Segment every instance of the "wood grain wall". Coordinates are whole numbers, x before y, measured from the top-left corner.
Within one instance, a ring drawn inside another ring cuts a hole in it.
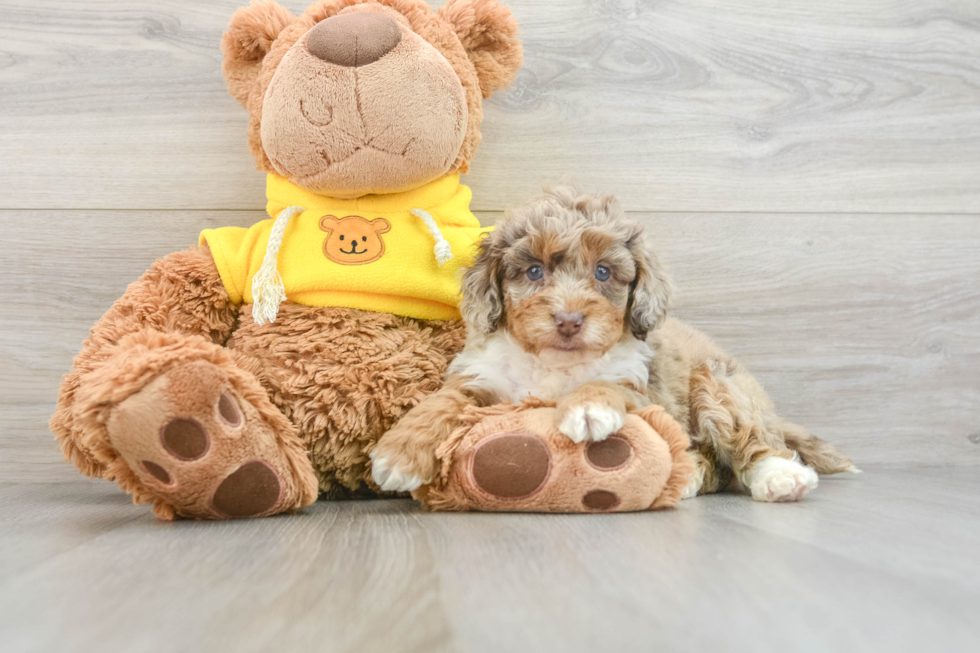
[[[490,222],[546,182],[568,174],[590,189],[612,192],[649,227],[681,290],[676,315],[708,331],[755,370],[785,415],[839,443],[863,464],[980,464],[980,4],[974,0],[920,0],[536,1],[513,0],[526,48],[526,64],[512,90],[487,102],[483,144],[468,179],[483,220]],[[93,321],[154,258],[192,242],[203,227],[250,223],[262,217],[264,187],[245,146],[246,115],[223,89],[218,41],[230,15],[243,0],[0,0],[0,480],[67,480],[76,474],[61,462],[46,427],[60,379]],[[304,2],[282,2],[298,13]]]

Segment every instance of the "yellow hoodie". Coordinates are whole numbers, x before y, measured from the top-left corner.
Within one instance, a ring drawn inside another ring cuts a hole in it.
[[[324,197],[298,187],[279,175],[267,176],[268,213],[275,218],[283,215],[277,227],[282,236],[278,250],[269,247],[270,234],[275,232],[276,220],[268,219],[249,227],[227,227],[201,231],[199,244],[209,246],[228,295],[236,303],[253,303],[253,280],[266,260],[267,276],[280,275],[286,299],[309,306],[333,306],[396,314],[421,319],[447,319],[459,317],[460,269],[471,265],[477,252],[476,245],[488,228],[482,228],[469,208],[472,192],[459,182],[459,174],[451,174],[412,191],[347,200]]]

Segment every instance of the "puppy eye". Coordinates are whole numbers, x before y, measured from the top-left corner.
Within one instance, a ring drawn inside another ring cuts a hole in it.
[[[609,268],[601,265],[596,267],[595,272],[595,278],[600,281],[606,281],[610,278],[611,272]]]
[[[529,279],[533,281],[540,280],[543,276],[543,270],[541,266],[533,266],[528,269],[526,274]]]

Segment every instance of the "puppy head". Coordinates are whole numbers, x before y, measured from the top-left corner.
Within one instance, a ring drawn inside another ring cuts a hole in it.
[[[647,247],[641,226],[627,219],[613,196],[585,195],[568,186],[551,189],[508,215],[484,241],[476,263],[464,274],[461,310],[470,334],[479,339],[503,327],[530,353],[559,359],[578,360],[600,357],[621,340],[633,337],[645,341],[648,332],[659,327],[667,312],[672,285],[654,253]]]

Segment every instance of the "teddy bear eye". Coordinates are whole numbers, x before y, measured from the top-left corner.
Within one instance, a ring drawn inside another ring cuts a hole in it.
[[[367,241],[367,237],[366,236],[362,236],[362,241],[365,242]]]
[[[595,272],[595,278],[600,281],[606,281],[610,278],[611,272],[609,268],[601,265],[596,267]]]
[[[526,274],[529,279],[533,281],[540,280],[543,276],[543,270],[541,266],[532,266],[527,270]]]
[[[345,238],[345,236],[344,235],[340,235],[339,238],[339,240],[343,241]]]

